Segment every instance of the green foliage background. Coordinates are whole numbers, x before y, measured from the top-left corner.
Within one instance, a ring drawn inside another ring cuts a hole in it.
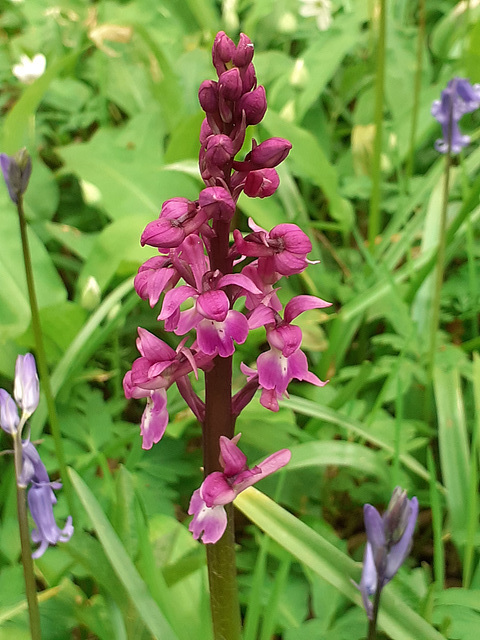
[[[380,173],[374,171],[375,79],[379,64],[377,1],[333,0],[332,26],[320,32],[314,18],[301,17],[299,0],[106,0],[0,1],[0,150],[9,154],[26,145],[35,165],[25,200],[42,323],[67,458],[80,506],[72,542],[50,549],[36,564],[44,635],[47,640],[176,638],[207,640],[211,636],[204,548],[187,533],[189,496],[201,481],[200,430],[175,389],[168,390],[171,422],[164,440],[150,451],[142,452],[138,429],[142,403],[124,400],[121,381],[135,356],[136,326],[162,333],[149,306],[136,297],[131,278],[153,250],[140,247],[138,239],[146,223],[157,216],[163,201],[176,195],[195,199],[202,184],[196,168],[201,114],[197,99],[198,84],[215,75],[209,55],[216,31],[223,28],[234,40],[242,30],[254,41],[258,82],[266,87],[269,111],[253,134],[258,141],[274,135],[291,139],[294,149],[280,169],[281,187],[270,200],[240,199],[240,227],[250,215],[263,227],[294,221],[310,235],[319,264],[282,284],[281,299],[306,292],[333,301],[332,311],[311,311],[299,320],[312,371],[331,382],[323,389],[296,384],[278,414],[269,414],[255,399],[237,420],[245,450],[252,462],[282,447],[292,448],[292,463],[280,474],[237,498],[238,562],[246,640],[260,638],[354,640],[366,637],[366,618],[351,578],[358,581],[364,541],[362,507],[366,501],[384,508],[397,483],[419,498],[421,510],[412,556],[386,591],[379,625],[391,639],[442,638],[477,640],[480,621],[478,486],[480,411],[479,264],[480,112],[463,118],[461,125],[473,141],[452,167],[447,220],[445,272],[435,359],[431,368],[429,348],[445,159],[433,149],[441,128],[430,115],[431,104],[454,75],[480,82],[480,7],[477,2],[426,1],[424,34],[419,3],[412,0],[388,0]],[[4,187],[0,191],[0,385],[10,390],[16,354],[34,349],[16,213]],[[15,510],[12,459],[0,458],[0,640],[29,638]],[[58,472],[43,401],[30,424],[51,476]],[[18,82],[11,71],[21,54],[47,56],[46,73],[28,87]],[[371,220],[369,204],[375,180],[381,187],[380,231],[373,245],[367,241]],[[265,337],[257,330],[237,351],[236,362],[254,363]],[[85,300],[85,287],[93,276],[101,289],[97,299]],[[56,511],[60,521],[68,512],[61,491]],[[412,140],[413,112],[419,116]]]

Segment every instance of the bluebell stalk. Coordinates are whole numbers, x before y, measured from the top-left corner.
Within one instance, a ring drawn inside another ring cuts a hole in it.
[[[369,504],[364,505],[364,519],[367,537],[367,542],[364,553],[362,574],[359,588],[361,592],[363,603],[369,619],[371,630],[375,627],[381,592],[383,588],[395,575],[410,552],[413,534],[418,514],[418,501],[416,497],[409,500],[405,491],[396,486],[386,512],[381,516],[375,507]],[[370,601],[370,596],[375,596],[375,604]],[[374,638],[371,631],[369,637]]]
[[[441,99],[433,102],[431,112],[434,117],[442,126],[442,130],[443,138],[436,140],[435,147],[437,151],[444,154],[447,154],[450,146],[450,154],[457,154],[470,143],[470,137],[461,133],[458,123],[464,114],[474,112],[480,105],[480,84],[471,85],[467,79],[454,77],[448,84],[446,88],[441,94]]]
[[[20,469],[17,473],[17,486],[24,489],[30,486],[28,493],[28,503],[31,514],[36,526],[31,535],[33,542],[40,545],[31,556],[38,559],[50,545],[68,541],[73,533],[72,516],[68,517],[64,528],[60,529],[56,523],[53,512],[53,506],[57,501],[52,489],[60,489],[62,485],[58,482],[51,482],[46,469],[35,447],[28,439],[21,439],[23,429],[28,419],[38,406],[39,398],[39,383],[34,358],[32,354],[17,357],[14,390],[14,400],[6,390],[0,388],[0,425],[2,429],[13,437],[15,448],[20,443],[21,451],[21,464]]]

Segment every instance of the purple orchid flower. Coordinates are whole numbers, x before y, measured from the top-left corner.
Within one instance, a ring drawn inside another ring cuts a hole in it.
[[[328,383],[323,381],[308,370],[308,364],[306,356],[300,349],[302,337],[301,329],[297,326],[290,324],[301,312],[311,309],[329,307],[330,303],[314,296],[303,295],[295,297],[286,304],[284,315],[284,319],[272,308],[261,304],[256,307],[249,318],[249,327],[253,329],[265,325],[270,349],[260,355],[257,359],[257,372],[242,363],[242,370],[250,381],[258,373],[258,383],[262,391],[260,403],[265,407],[273,411],[279,411],[278,400],[287,394],[287,386],[293,379],[304,380],[318,386],[323,386]]]
[[[233,285],[246,292],[257,294],[261,292],[250,279],[243,274],[228,274],[223,277],[218,270],[205,272],[197,288],[189,285],[182,285],[166,293],[161,311],[159,315],[159,320],[165,320],[165,325],[169,330],[173,329],[176,334],[183,335],[192,329],[196,327],[198,347],[208,355],[219,355],[224,358],[233,354],[235,349],[234,342],[241,344],[245,341],[248,335],[248,322],[245,316],[240,312],[230,308],[230,300],[223,288]],[[180,304],[191,298],[195,299],[195,306],[188,310],[180,312]]]
[[[480,84],[471,85],[467,79],[459,78],[454,78],[448,84],[446,89],[441,92],[441,99],[433,102],[431,112],[434,117],[442,126],[443,138],[436,140],[435,145],[436,150],[442,153],[447,153],[450,146],[451,154],[457,154],[470,143],[470,137],[461,133],[458,123],[461,118],[464,114],[472,112],[480,106]]]
[[[296,225],[288,223],[283,223],[275,227],[269,232],[254,223],[252,219],[249,219],[249,225],[253,232],[244,238],[239,230],[234,230],[235,246],[239,254],[259,258],[259,267],[264,272],[271,274],[291,275],[303,272],[308,263],[306,256],[313,248],[307,235]]]
[[[222,536],[227,524],[227,516],[224,506],[235,500],[236,496],[247,488],[286,465],[290,461],[291,453],[288,449],[281,450],[266,458],[261,464],[249,469],[246,457],[237,446],[241,433],[230,440],[224,436],[220,436],[220,462],[224,472],[213,472],[206,477],[200,488],[195,491],[190,502],[188,513],[194,516],[189,526],[194,538],[200,539],[206,544],[216,543]]]
[[[372,505],[368,504],[364,505],[364,516],[367,539],[364,555],[362,575],[360,585],[355,585],[361,590],[363,603],[369,619],[373,617],[373,605],[369,597],[376,594],[377,590],[381,590],[395,575],[405,560],[411,549],[413,533],[418,515],[418,501],[416,497],[409,500],[405,491],[396,486],[386,512],[382,517]]]

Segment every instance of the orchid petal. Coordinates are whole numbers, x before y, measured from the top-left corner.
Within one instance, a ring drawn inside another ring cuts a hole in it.
[[[285,321],[289,323],[304,311],[317,308],[323,308],[331,306],[331,303],[325,301],[315,296],[305,295],[299,295],[291,299],[285,306],[284,317]]]

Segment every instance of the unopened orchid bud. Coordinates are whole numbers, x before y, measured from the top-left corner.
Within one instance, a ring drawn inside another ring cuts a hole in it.
[[[198,94],[199,100],[200,105],[206,113],[212,113],[218,110],[218,86],[217,82],[210,80],[205,80],[200,86]]]
[[[250,63],[246,69],[243,74],[243,92],[246,93],[252,90],[256,86],[257,80],[253,63]]]
[[[231,220],[235,211],[235,203],[233,200],[229,191],[222,187],[208,187],[200,192],[199,199],[200,208],[205,211],[208,218],[227,221]]]
[[[237,109],[239,113],[245,112],[246,125],[257,125],[263,118],[267,108],[267,104],[264,86],[260,86],[248,93],[243,94],[238,104]]]
[[[263,198],[271,196],[275,192],[279,185],[280,180],[278,174],[275,169],[261,169],[263,170],[252,171],[248,173],[244,186],[244,191],[247,196]]]
[[[243,92],[243,83],[238,68],[235,67],[226,71],[220,75],[218,83],[218,90],[221,97],[226,100],[233,101],[239,100]]]
[[[215,38],[212,50],[212,57],[213,63],[219,75],[226,70],[226,63],[230,62],[236,50],[236,48],[232,40],[222,31],[217,34]]]
[[[221,134],[210,137],[207,142],[206,155],[206,160],[209,165],[213,165],[217,167],[223,167],[226,163],[230,161],[233,155],[233,147],[232,140],[226,135]]]
[[[185,231],[181,222],[174,221],[164,218],[160,218],[149,223],[143,232],[141,238],[141,246],[149,245],[161,249],[167,249],[179,246],[185,238]]]
[[[254,52],[254,46],[250,39],[243,33],[241,32],[238,44],[234,53],[232,57],[233,64],[238,67],[245,67],[250,64],[253,58]]]
[[[182,217],[187,214],[192,212],[195,208],[195,204],[186,198],[182,197],[176,197],[168,200],[163,203],[160,216],[162,218],[173,219],[177,219]]]
[[[5,154],[0,154],[0,166],[2,170],[4,178],[11,200],[16,204],[18,204],[19,197],[23,195],[27,188],[32,169],[32,162],[27,150],[23,148],[12,157]]]
[[[286,158],[292,146],[290,142],[282,138],[278,138],[270,138],[254,148],[248,155],[248,159],[259,168],[272,168],[278,165]]]
[[[202,146],[204,146],[207,140],[210,136],[214,135],[211,127],[206,118],[202,121],[200,132],[199,139]]]

